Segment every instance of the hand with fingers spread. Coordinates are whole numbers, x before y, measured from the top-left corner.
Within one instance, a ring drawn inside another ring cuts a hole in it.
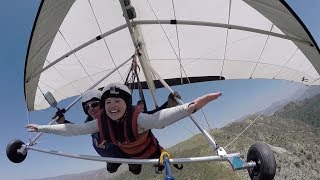
[[[29,124],[24,127],[27,128],[28,128],[28,132],[38,132],[38,125],[36,124]]]
[[[212,101],[220,97],[223,94],[220,92],[216,92],[218,93],[212,93],[204,95],[200,97],[199,97],[193,101],[188,105],[188,111],[190,114],[195,112],[199,109],[200,109],[204,106],[211,101]]]

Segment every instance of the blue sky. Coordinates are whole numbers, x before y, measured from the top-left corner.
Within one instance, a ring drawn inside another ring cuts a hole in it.
[[[105,167],[104,163],[70,159],[30,151],[25,161],[20,164],[13,164],[7,159],[5,150],[8,142],[12,139],[17,138],[27,142],[29,135],[24,127],[28,123],[28,118],[24,100],[23,87],[23,78],[25,57],[29,38],[40,0],[29,1],[19,0],[2,0],[0,8],[0,21],[1,25],[0,32],[1,39],[0,46],[0,80],[1,84],[0,103],[1,110],[0,143],[0,179],[26,179],[53,176],[64,174],[81,172]],[[275,100],[288,97],[303,86],[299,84],[282,81],[254,80],[231,80],[212,83],[203,83],[185,87],[178,86],[174,89],[179,91],[185,102],[191,100],[195,97],[192,93],[196,90],[198,94],[204,94],[210,92],[220,91],[224,93],[221,98],[204,109],[212,127],[219,127],[230,121],[237,119],[249,113],[259,111],[267,107]],[[95,155],[89,136],[69,137],[61,137],[53,135],[44,135],[40,140],[40,147],[74,153],[78,153]],[[309,29],[315,40],[320,44],[320,23],[319,16],[320,0],[314,0],[304,1],[298,0],[287,1],[304,22]],[[172,145],[175,141],[184,139],[189,137],[193,134],[189,132],[198,133],[194,125],[188,119],[183,121],[183,126],[188,128],[181,127],[181,124],[175,124],[155,133],[159,138],[160,142],[166,146]],[[31,122],[35,122],[41,124],[46,124],[55,110],[51,109],[42,111],[29,114]],[[69,113],[66,117],[81,124],[84,118],[79,103]],[[167,91],[163,90],[159,90],[159,97],[160,102],[166,101]],[[199,120],[206,128],[207,126],[201,114],[199,114]],[[69,102],[62,102],[59,106],[64,107]],[[176,134],[177,130],[181,133]]]

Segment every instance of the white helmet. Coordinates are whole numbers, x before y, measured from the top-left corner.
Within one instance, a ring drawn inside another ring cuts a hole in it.
[[[101,101],[102,103],[103,104],[105,100],[109,97],[117,97],[122,98],[126,103],[128,108],[129,107],[132,105],[132,99],[131,92],[127,86],[123,84],[119,83],[110,83],[110,84],[104,87],[102,91]]]
[[[81,99],[83,110],[88,116],[88,113],[86,109],[85,108],[86,103],[90,101],[100,101],[101,95],[101,91],[94,89],[90,90],[88,90],[88,91],[84,93]]]
[[[88,91],[84,93],[81,99],[81,102],[84,103],[91,100],[91,99],[96,98],[100,100],[101,96],[101,91],[94,89],[90,90],[88,90]]]
[[[103,88],[102,93],[103,94],[107,91],[111,89],[113,89],[113,87],[120,89],[126,92],[131,95],[131,92],[127,86],[123,84],[119,83],[111,83],[109,84]]]

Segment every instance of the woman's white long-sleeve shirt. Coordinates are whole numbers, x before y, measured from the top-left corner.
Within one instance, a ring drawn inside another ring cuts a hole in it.
[[[163,128],[167,126],[188,116],[189,114],[187,110],[189,103],[188,103],[174,107],[161,110],[153,114],[140,113],[137,120],[138,126],[138,133],[140,134],[150,129],[159,129]],[[78,135],[91,134],[99,131],[98,123],[96,119],[89,122],[81,124],[69,124],[47,125],[38,125],[37,127],[39,132],[49,133],[54,134],[66,136],[73,136]]]

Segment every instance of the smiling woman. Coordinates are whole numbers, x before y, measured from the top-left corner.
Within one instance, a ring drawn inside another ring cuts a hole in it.
[[[127,109],[131,108],[132,102],[132,98],[130,90],[124,85],[119,83],[117,84],[111,84],[105,87],[102,94],[101,101],[104,106],[106,114],[113,120],[115,121],[119,121],[122,116],[123,118],[124,113],[128,110]]]
[[[106,112],[106,113],[111,119],[115,121],[119,121],[122,116],[123,116],[126,111],[127,107],[126,103],[122,98],[116,97],[110,97],[106,99],[104,108]]]

